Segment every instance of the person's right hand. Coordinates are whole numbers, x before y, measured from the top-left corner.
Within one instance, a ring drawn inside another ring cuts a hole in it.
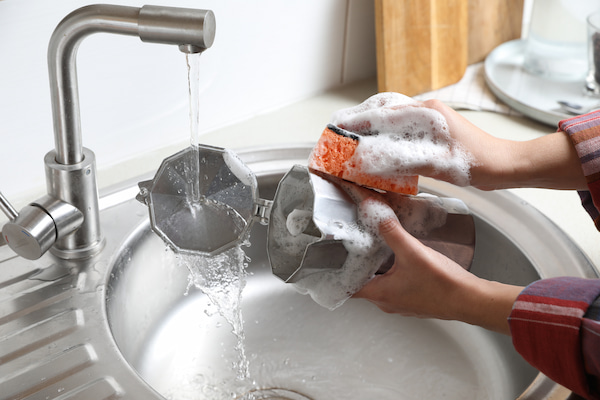
[[[410,108],[423,107],[439,113],[447,123],[448,131],[445,136],[439,134],[440,140],[447,140],[451,152],[460,150],[470,156],[470,179],[467,183],[456,179],[457,174],[450,169],[435,168],[435,160],[416,166],[411,172],[416,175],[426,176],[463,186],[470,185],[485,190],[520,187],[537,187],[561,189],[583,189],[587,187],[578,157],[573,146],[565,133],[559,132],[528,141],[513,141],[498,138],[487,133],[473,124],[457,112],[438,100],[430,100],[423,102],[413,101],[407,105],[386,101],[387,93],[381,93],[370,98],[360,105],[334,113],[333,123],[344,129],[361,134],[370,132],[372,118],[376,110],[378,116],[393,126],[398,126],[398,132],[393,132],[400,134],[404,123],[414,114]]]

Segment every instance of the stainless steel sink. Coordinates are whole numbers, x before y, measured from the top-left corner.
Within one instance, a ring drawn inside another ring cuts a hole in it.
[[[188,272],[150,229],[146,207],[133,200],[135,189],[130,188],[102,198],[101,220],[108,240],[104,252],[88,260],[70,263],[47,255],[35,262],[13,257],[6,246],[0,247],[0,360],[0,399],[40,398],[83,399],[127,398],[134,399],[293,399],[423,399],[428,398],[525,399],[567,398],[570,393],[531,368],[512,348],[510,338],[461,323],[407,318],[383,313],[366,301],[352,299],[331,313],[271,274],[266,253],[266,229],[256,223],[251,234],[251,246],[244,249],[251,260],[242,305],[250,379],[239,381],[231,366],[236,359],[236,339],[227,323],[213,311],[204,293],[193,289],[187,294]],[[486,193],[422,178],[422,189],[434,194],[461,198],[476,216],[477,244],[472,272],[487,278],[524,285],[541,277],[564,275],[595,277],[594,268],[577,247],[557,227],[535,209],[507,192]],[[258,149],[239,153],[258,178],[261,198],[273,196],[279,178],[294,164],[304,164],[311,146]]]

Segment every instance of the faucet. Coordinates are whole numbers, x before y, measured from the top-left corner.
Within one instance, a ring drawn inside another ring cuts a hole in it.
[[[26,206],[19,213],[0,192],[0,208],[10,220],[2,228],[2,239],[19,255],[28,259],[38,259],[49,249],[55,256],[66,259],[79,259],[93,256],[102,250],[104,242],[100,227],[97,184],[94,152],[83,147],[80,119],[76,67],[76,51],[84,38],[91,34],[100,32],[136,36],[145,42],[177,45],[183,53],[199,53],[213,45],[215,33],[215,18],[212,11],[181,8],[153,6],[134,7],[111,5],[89,5],[76,10],[64,18],[56,28],[50,39],[48,50],[48,63],[55,145],[55,149],[47,153],[44,158],[47,191],[46,195]]]

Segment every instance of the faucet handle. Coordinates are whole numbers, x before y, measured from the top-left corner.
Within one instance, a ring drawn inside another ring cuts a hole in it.
[[[2,230],[3,240],[19,255],[27,259],[33,260],[42,256],[60,238],[78,228],[83,223],[83,215],[76,207],[47,195],[37,201],[26,206],[18,214],[3,196],[0,200],[3,204],[2,209],[11,220],[5,224]],[[9,211],[4,210],[7,203],[10,207]]]
[[[2,193],[0,191],[0,208],[9,219],[11,221],[18,217],[18,213],[16,210],[10,203]],[[4,235],[0,235],[0,247],[5,245],[7,244]]]
[[[11,249],[24,258],[33,260],[39,258],[43,254],[54,244],[56,236],[54,222],[50,216],[39,207],[30,204],[24,207],[16,218],[4,225],[2,232],[2,236]]]
[[[0,208],[4,213],[11,221],[17,218],[18,214],[17,210],[13,207],[3,194],[0,191]]]

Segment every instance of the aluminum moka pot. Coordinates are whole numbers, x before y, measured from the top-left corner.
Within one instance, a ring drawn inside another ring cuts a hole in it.
[[[304,166],[294,165],[280,181],[273,200],[260,199],[256,177],[235,153],[227,149],[203,145],[185,149],[165,159],[152,180],[140,182],[137,199],[148,206],[152,229],[177,253],[193,253],[205,256],[213,256],[245,242],[248,238],[251,226],[255,221],[268,226],[267,251],[273,274],[286,282],[292,283],[313,273],[342,268],[349,253],[342,242],[334,236],[340,224],[358,224],[357,203],[366,196],[382,196],[378,193],[330,176],[317,175]],[[443,223],[413,232],[404,225],[402,213],[397,213],[405,228],[425,244],[441,252],[468,269],[474,256],[475,238],[474,221],[465,204],[461,200],[426,196],[398,196],[394,199],[405,207],[418,207],[426,213],[446,213]],[[192,180],[193,163],[198,163],[197,178]],[[190,197],[192,189],[197,194],[197,200]]]

